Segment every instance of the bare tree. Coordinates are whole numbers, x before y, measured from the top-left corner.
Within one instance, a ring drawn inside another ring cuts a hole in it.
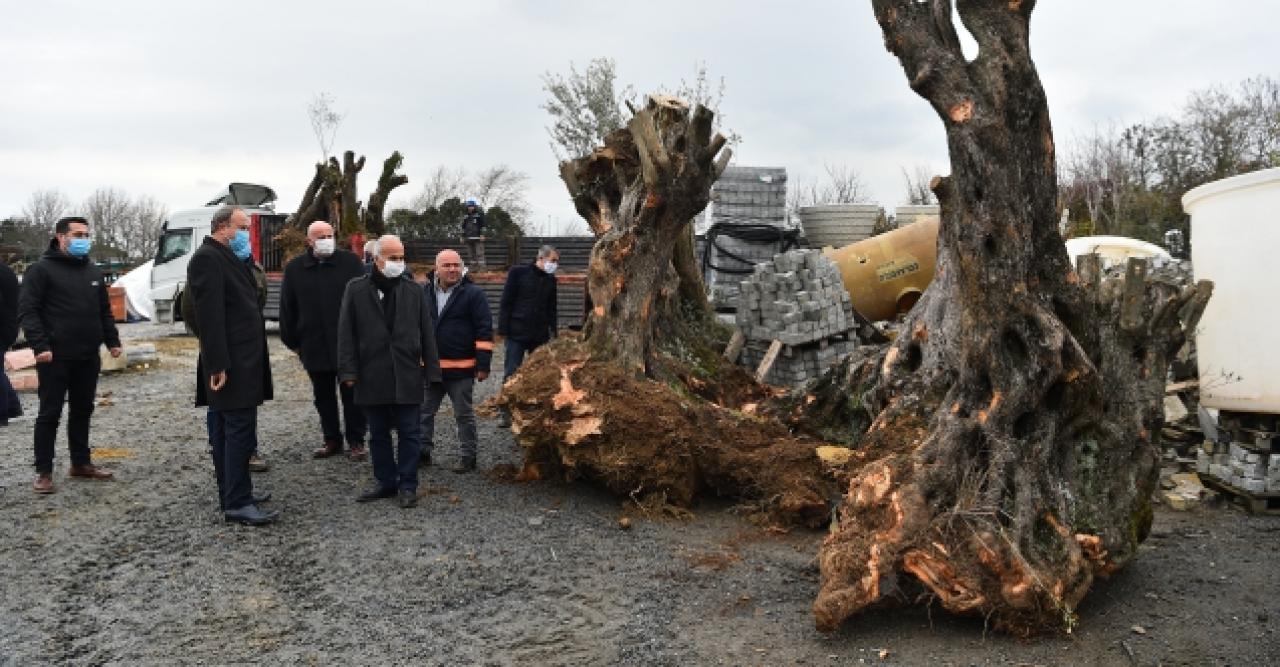
[[[130,263],[140,263],[154,257],[157,251],[161,229],[168,215],[168,208],[154,197],[147,195],[140,195],[134,201],[119,242],[121,249]]]
[[[499,206],[510,214],[515,222],[523,227],[529,212],[526,196],[529,178],[527,174],[513,169],[506,164],[499,164],[480,172],[469,180],[471,194],[485,207]]]
[[[427,178],[419,194],[412,200],[411,208],[421,211],[431,207],[438,207],[442,202],[451,197],[458,197],[468,190],[468,181],[466,169],[460,168],[452,169],[441,164],[435,168]]]
[[[322,162],[327,162],[330,157],[337,130],[345,116],[336,112],[333,107],[334,99],[331,95],[325,92],[320,92],[315,95],[308,106],[307,112],[314,134],[322,153]]]
[[[133,205],[127,193],[115,187],[103,187],[94,191],[85,201],[82,208],[88,219],[96,250],[102,256],[114,256],[119,259],[123,259],[127,256],[124,250],[128,242],[128,230],[133,213]]]
[[[52,231],[57,220],[66,215],[71,205],[67,196],[57,189],[42,189],[34,192],[22,209],[22,216],[32,225]]]
[[[932,205],[938,203],[936,197],[929,187],[932,177],[930,169],[923,165],[916,165],[912,172],[908,172],[904,166],[901,170],[904,180],[906,195],[905,201],[909,205]]]
[[[788,192],[788,213],[796,215],[801,207],[824,204],[863,203],[870,201],[869,191],[865,183],[857,170],[842,164],[838,165],[825,164],[823,176],[809,182],[799,181]]]

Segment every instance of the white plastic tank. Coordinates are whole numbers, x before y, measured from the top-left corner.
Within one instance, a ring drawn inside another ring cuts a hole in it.
[[[1104,268],[1125,264],[1128,257],[1150,258],[1156,266],[1171,260],[1170,253],[1159,246],[1142,240],[1118,236],[1087,236],[1068,239],[1065,243],[1073,267],[1078,256],[1088,254],[1099,254]]]
[[[1272,168],[1208,183],[1186,193],[1181,202],[1191,218],[1191,257],[1196,279],[1213,280],[1215,289],[1201,320],[1196,337],[1200,384],[1200,401],[1205,407],[1244,412],[1280,413],[1280,168]]]

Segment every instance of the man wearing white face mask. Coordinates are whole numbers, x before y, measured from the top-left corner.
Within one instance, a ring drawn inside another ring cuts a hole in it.
[[[372,272],[349,282],[342,298],[338,329],[338,375],[343,384],[354,389],[354,402],[364,409],[370,431],[369,448],[376,484],[356,499],[360,502],[396,497],[402,509],[416,505],[421,437],[419,410],[424,384],[441,381],[440,366],[431,315],[424,291],[405,271],[404,246],[398,238],[389,234],[378,239]],[[397,431],[396,448],[392,447],[391,430]]]
[[[323,221],[315,221],[307,228],[307,252],[291,260],[285,267],[281,291],[280,314],[280,334],[282,342],[299,356],[312,384],[314,404],[320,423],[324,443],[312,452],[313,459],[328,458],[342,453],[345,439],[351,460],[364,459],[366,422],[363,412],[355,403],[352,388],[341,385],[337,379],[337,345],[339,312],[344,291],[348,282],[365,274],[363,263],[354,253],[336,248],[333,226]],[[340,425],[335,389],[340,396],[345,427],[345,437]]]
[[[535,261],[530,264],[513,266],[509,271],[500,301],[498,335],[505,338],[504,381],[515,374],[526,356],[556,335],[557,329],[557,286],[555,274],[558,265],[559,253],[553,246],[543,245],[539,250]],[[510,427],[510,416],[505,409],[500,412],[500,425]]]

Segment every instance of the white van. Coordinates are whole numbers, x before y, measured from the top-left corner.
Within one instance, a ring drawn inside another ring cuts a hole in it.
[[[155,310],[154,323],[169,324],[181,320],[181,301],[185,284],[187,267],[192,255],[210,232],[212,215],[224,204],[234,204],[242,207],[251,218],[250,237],[254,260],[264,267],[268,277],[268,298],[264,314],[269,319],[278,319],[279,297],[283,252],[274,238],[283,228],[287,216],[274,212],[275,192],[267,186],[243,183],[233,183],[202,207],[174,212],[163,225],[151,275],[151,296]]]

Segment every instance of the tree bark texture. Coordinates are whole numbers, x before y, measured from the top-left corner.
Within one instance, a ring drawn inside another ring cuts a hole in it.
[[[907,318],[896,340],[879,355],[842,368],[844,403],[867,417],[856,469],[819,559],[823,583],[813,609],[818,629],[833,630],[849,617],[873,605],[928,599],[953,612],[984,615],[1014,633],[1072,626],[1075,608],[1095,580],[1132,559],[1151,522],[1150,496],[1158,477],[1158,438],[1166,366],[1196,321],[1212,286],[1184,289],[1146,277],[1142,261],[1132,261],[1124,278],[1105,280],[1094,258],[1072,269],[1055,224],[1056,182],[1054,145],[1046,99],[1029,52],[1028,35],[1034,0],[969,0],[958,4],[959,16],[980,47],[978,58],[966,62],[959,45],[949,1],[872,0],[888,49],[900,60],[912,88],[931,104],[945,125],[952,173],[932,183],[942,207],[936,278]],[[810,401],[815,410],[830,410],[830,396]]]
[[[408,177],[396,173],[402,165],[403,158],[398,151],[394,151],[384,162],[375,191],[370,197],[363,214],[363,228],[368,234],[378,236],[385,234],[384,213],[385,206],[392,190],[408,183]]]
[[[689,507],[701,493],[711,492],[749,502],[772,521],[815,526],[826,524],[836,485],[814,452],[820,442],[793,436],[785,425],[754,414],[771,392],[721,356],[722,347],[711,344],[716,328],[693,257],[692,219],[710,200],[710,188],[729,160],[724,138],[712,132],[712,112],[668,97],[652,96],[626,127],[606,137],[604,146],[587,156],[561,164],[561,175],[577,208],[597,237],[588,268],[588,290],[593,306],[582,341],[565,336],[536,350],[503,389],[498,402],[512,413],[512,429],[525,452],[524,479],[552,475],[589,479],[644,506]]]
[[[343,166],[341,174],[341,184],[339,195],[341,210],[341,216],[339,224],[335,225],[335,231],[344,238],[350,235],[361,231],[361,218],[360,213],[361,203],[358,197],[357,181],[359,173],[365,165],[365,157],[361,156],[357,159],[353,151],[345,151],[343,159]]]
[[[578,210],[598,239],[588,267],[588,292],[593,307],[585,326],[586,340],[598,359],[612,359],[639,376],[650,372],[662,324],[709,313],[700,277],[674,258],[679,244],[689,243],[684,263],[692,265],[692,239],[686,239],[694,216],[710,202],[710,188],[728,163],[730,151],[724,149],[725,137],[712,131],[713,112],[699,105],[692,111],[679,99],[655,95],[633,117],[627,127],[608,136],[603,147],[586,156],[561,164],[561,175]],[[679,313],[683,305],[692,308],[692,313]]]

